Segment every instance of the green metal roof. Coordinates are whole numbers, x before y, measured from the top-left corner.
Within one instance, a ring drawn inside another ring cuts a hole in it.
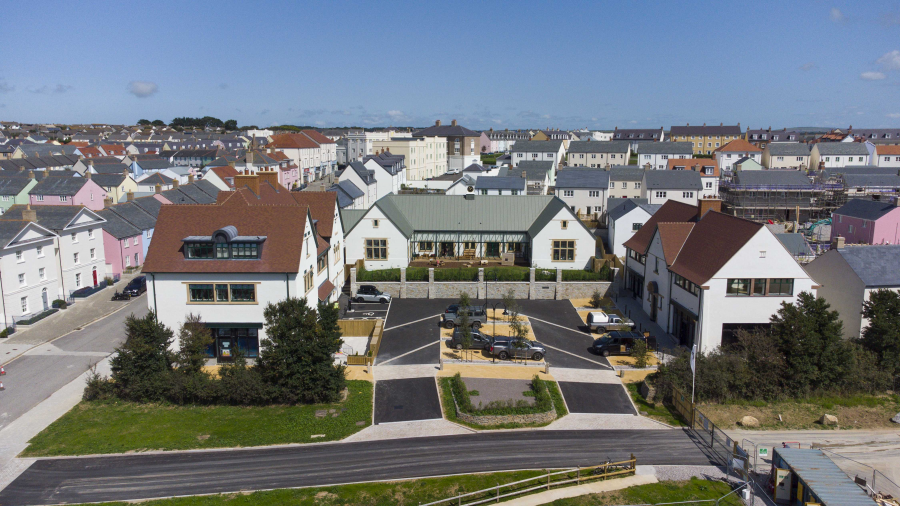
[[[364,209],[341,209],[340,214],[342,222],[342,227],[345,232],[345,234],[351,230],[360,220],[364,216],[368,210]]]

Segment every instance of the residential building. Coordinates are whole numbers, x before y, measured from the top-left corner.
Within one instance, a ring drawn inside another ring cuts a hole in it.
[[[33,206],[83,206],[96,211],[104,208],[104,201],[107,197],[106,191],[92,181],[90,173],[86,173],[86,177],[67,177],[53,176],[44,178],[29,190],[29,203]]]
[[[174,165],[185,166],[196,168],[201,168],[221,156],[224,152],[219,149],[182,149],[175,152],[171,157],[171,161]]]
[[[672,199],[689,205],[696,206],[703,193],[703,184],[700,172],[690,171],[646,170],[644,174],[641,192],[641,198],[647,199],[649,204],[663,204]]]
[[[177,182],[176,180],[162,173],[161,172],[147,174],[136,181],[137,187],[137,191],[142,193],[155,192],[158,187],[161,190],[169,190],[173,188]]]
[[[376,176],[378,194],[376,200],[389,193],[393,193],[398,194],[403,186],[406,184],[405,159],[403,155],[395,155],[387,151],[382,151],[381,153],[365,156],[363,163],[366,168],[375,172]]]
[[[316,174],[320,174],[322,170],[322,150],[320,145],[310,137],[302,133],[275,134],[271,138],[271,142],[267,143],[267,148],[282,151],[301,172],[302,182],[308,183],[316,180]]]
[[[570,167],[558,172],[555,190],[555,195],[561,199],[576,215],[596,220],[602,220],[606,211],[607,196],[610,185],[610,172],[604,169]]]
[[[501,168],[497,174],[501,176],[519,176],[527,180],[528,187],[527,191],[529,195],[546,195],[550,186],[552,186],[552,180],[556,163],[549,161],[522,161],[514,168]]]
[[[12,206],[18,204],[22,205],[30,203],[29,191],[37,184],[34,172],[30,170],[28,177],[14,176],[4,176],[0,172],[0,216],[4,213]]]
[[[368,269],[408,267],[409,262],[421,254],[446,258],[500,258],[503,253],[514,252],[518,262],[544,269],[583,269],[589,266],[595,251],[595,238],[563,201],[553,196],[485,196],[387,195],[365,211],[342,211],[347,247],[347,264],[362,260]]]
[[[880,167],[891,167],[900,169],[900,145],[890,145],[880,144],[876,146],[876,155],[877,165]]]
[[[451,183],[444,192],[445,195],[453,195],[462,196],[471,194],[472,195],[476,194],[475,184],[478,178],[472,176],[474,175],[464,173],[461,177]],[[503,178],[507,176],[499,176]]]
[[[731,172],[735,173],[741,171],[752,171],[767,170],[763,165],[748,157],[743,157],[733,163]],[[729,175],[731,174],[727,173]]]
[[[354,161],[360,161],[366,156],[374,153],[374,141],[386,141],[392,137],[393,132],[385,131],[378,131],[352,130],[347,132],[347,163]]]
[[[720,123],[720,126],[707,126],[705,123],[701,126],[671,126],[669,134],[669,141],[691,142],[693,146],[693,154],[712,154],[715,149],[742,137],[742,132],[739,124],[726,126]],[[724,168],[720,161],[720,168]]]
[[[657,204],[649,204],[646,199],[609,199],[608,204],[609,208],[607,216],[608,232],[608,245],[610,249],[607,253],[612,253],[624,261],[627,252],[624,245],[649,219],[661,206]]]
[[[873,291],[882,290],[900,291],[900,269],[896,269],[900,262],[900,245],[847,246],[838,238],[830,250],[807,265],[806,270],[820,285],[817,294],[826,300],[833,310],[837,311],[843,324],[844,337],[851,339],[859,338],[862,332],[869,324],[868,319],[862,317],[863,304],[869,300]]]
[[[900,175],[892,174],[844,174],[841,179],[847,199],[856,199],[863,198],[884,201],[900,197]]]
[[[481,151],[481,134],[459,125],[455,119],[448,125],[441,125],[441,121],[437,120],[435,125],[413,133],[412,137],[441,137],[446,139],[447,162],[448,172],[458,173],[473,163],[479,163]]]
[[[801,292],[815,293],[818,286],[769,229],[761,224],[720,213],[715,209],[722,203],[717,200],[702,200],[698,208],[673,201],[666,202],[626,243],[626,284],[651,318],[685,346],[697,346],[698,351],[709,352],[718,347],[736,342],[735,333],[739,330],[769,327],[772,316],[786,303],[794,303]]]
[[[12,207],[2,216],[0,220],[31,221],[56,234],[55,247],[46,251],[35,251],[36,256],[43,254],[53,258],[57,270],[56,275],[59,282],[53,299],[65,299],[78,289],[98,285],[103,279],[105,271],[105,256],[101,225],[105,222],[95,211],[83,206],[16,205]]]
[[[108,207],[107,210],[111,211],[138,229],[142,233],[139,242],[141,247],[140,258],[145,258],[156,226],[156,216],[162,204],[160,201],[152,197],[134,198],[134,193],[129,193],[126,197],[126,201],[122,203]],[[153,207],[155,211],[146,208],[149,206]],[[129,242],[133,244],[134,240]]]
[[[607,199],[614,199],[641,198],[642,192],[642,187],[645,170],[636,166],[615,166],[610,168],[610,174],[609,189]]]
[[[548,129],[546,130],[539,130],[532,135],[531,140],[537,141],[558,140],[562,140],[565,148],[568,149],[570,141],[572,140],[569,132],[565,131]]]
[[[318,158],[315,160],[316,164],[313,168],[315,175],[315,179],[318,180],[333,173],[337,168],[336,142],[329,138],[314,130],[306,129],[300,132],[309,138],[318,145],[319,149],[318,154]]]
[[[366,194],[350,181],[344,180],[336,183],[330,187],[327,191],[336,193],[338,205],[340,209],[366,209],[365,199]]]
[[[869,151],[863,143],[849,142],[819,142],[813,145],[810,155],[810,166],[818,168],[838,168],[857,165],[870,165],[870,159]]]
[[[714,150],[715,158],[721,170],[728,171],[732,171],[734,163],[744,158],[749,158],[757,163],[761,163],[762,155],[762,150],[742,138],[738,138]]]
[[[49,309],[53,300],[59,297],[60,291],[59,269],[55,252],[58,237],[55,232],[29,220],[0,220],[0,293],[0,312],[2,312],[4,329],[13,325],[16,321],[29,318]]]
[[[761,160],[761,164],[767,168],[772,169],[792,169],[805,170],[810,167],[810,154],[808,146],[804,143],[790,142],[774,142],[767,144],[763,150]]]
[[[759,221],[796,221],[803,222],[826,215],[831,210],[824,207],[825,201],[819,198],[822,192],[818,185],[814,185],[803,172],[790,170],[764,170],[760,171],[738,171],[731,181],[722,181],[721,192],[725,207],[725,212],[742,218]],[[799,209],[800,216],[796,216]]]
[[[124,199],[128,192],[136,192],[139,186],[126,170],[119,174],[96,174],[91,176],[91,180],[102,188],[106,193],[106,198],[110,199],[114,202],[118,202]]]
[[[900,244],[900,205],[900,198],[892,202],[876,201],[861,199],[852,199],[832,213],[831,242],[839,237],[843,237],[846,244],[858,244],[879,245],[883,244],[896,245]]]
[[[215,344],[210,347],[208,357],[211,363],[231,362],[238,351],[252,363],[265,343],[264,308],[290,297],[305,298],[309,307],[315,307],[320,296],[314,282],[319,256],[319,240],[308,208],[299,206],[255,206],[235,205],[181,206],[173,205],[160,208],[155,235],[142,270],[148,279],[147,302],[161,323],[171,328],[178,328],[187,314],[197,314],[211,331]]]
[[[622,141],[629,142],[631,151],[636,153],[639,149],[641,144],[649,142],[661,142],[666,140],[665,132],[663,126],[658,129],[620,129],[616,126],[612,133],[611,140]]]
[[[794,131],[787,131],[786,128],[780,131],[776,130],[772,131],[771,127],[764,129],[749,129],[749,126],[743,138],[751,144],[763,150],[768,146],[774,143],[800,143],[804,136],[802,133]]]
[[[376,153],[380,150],[389,152],[396,155],[405,157],[405,179],[411,181],[424,180],[439,176],[447,172],[447,158],[446,139],[442,137],[424,137],[406,137],[392,138],[385,140],[376,140],[372,142],[372,148]]]
[[[714,159],[696,158],[690,158],[686,159],[671,159],[667,161],[667,170],[687,170],[697,172],[701,175],[702,188],[701,195],[704,198],[718,198],[719,194],[719,187],[720,173],[718,165]]]
[[[511,167],[516,168],[522,161],[546,161],[553,162],[553,167],[551,171],[551,184],[555,184],[555,175],[566,155],[564,144],[561,140],[551,140],[547,141],[518,141],[511,150]]]
[[[531,136],[529,132],[524,130],[495,130],[491,129],[485,132],[490,142],[489,152],[493,153],[508,152],[517,141],[531,140]]]
[[[640,167],[655,170],[666,170],[669,159],[686,159],[692,157],[692,147],[690,142],[669,142],[661,142],[643,143],[638,147],[637,163]]]
[[[527,194],[526,187],[526,178],[518,176],[509,176],[505,177],[493,176],[483,176],[475,180],[474,188],[476,195],[515,195],[524,196]]]
[[[606,142],[592,141],[572,141],[569,145],[567,156],[567,165],[572,166],[579,166],[595,168],[607,168],[613,165],[623,165],[627,164],[631,154],[630,144],[625,141],[610,141]]]
[[[114,276],[123,274],[131,269],[139,267],[143,262],[142,231],[111,210],[107,209],[96,212],[106,221],[101,225],[106,266],[105,274]]]
[[[203,180],[210,182],[222,191],[228,191],[234,188],[234,179],[238,172],[233,166],[226,165],[222,166],[210,167],[204,175]]]
[[[385,178],[389,181],[390,177],[385,171],[368,169],[362,162],[356,162],[352,162],[338,174],[339,180],[339,184],[347,190],[346,184],[352,185],[363,193],[362,199],[363,207],[367,209],[377,200],[384,195],[379,195],[378,188],[378,178],[383,179],[382,186],[387,188],[390,184],[384,182]]]

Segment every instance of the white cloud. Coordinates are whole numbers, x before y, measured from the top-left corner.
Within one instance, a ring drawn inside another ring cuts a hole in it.
[[[812,62],[809,62],[799,66],[799,70],[805,71],[809,71],[814,69],[818,66]]]
[[[147,81],[131,81],[128,86],[128,92],[139,98],[144,98],[152,96],[158,92],[158,86],[156,83]]]
[[[900,50],[895,50],[885,54],[876,61],[884,70],[889,71],[896,70],[900,70]]]
[[[639,123],[635,120],[630,120],[629,123],[632,124],[636,124]]]
[[[391,110],[386,113],[391,117],[393,118],[402,117],[406,115],[401,111],[397,110],[396,110]]]
[[[863,72],[860,76],[861,79],[870,81],[881,80],[886,78],[885,74],[878,72]]]
[[[888,113],[886,116],[890,118],[896,119],[900,118],[900,113]]]
[[[0,79],[0,93],[7,93],[11,92],[15,90],[15,87],[8,84],[5,79]]]
[[[844,22],[846,18],[840,10],[836,8],[832,8],[830,12],[830,19],[834,22],[839,23]]]
[[[39,88],[29,88],[28,91],[32,93],[39,94],[60,94],[65,93],[73,89],[73,86],[60,84],[58,84],[54,87],[46,85]]]

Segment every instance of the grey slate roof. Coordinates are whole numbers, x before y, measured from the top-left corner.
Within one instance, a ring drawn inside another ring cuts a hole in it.
[[[105,231],[117,239],[122,239],[141,235],[142,231],[122,218],[122,217],[110,210],[104,208],[96,213],[106,220],[101,226]]]
[[[530,141],[520,140],[515,142],[511,149],[511,153],[520,152],[530,152],[557,153],[563,144],[563,140],[556,139],[558,140],[536,141]]]
[[[139,159],[134,162],[142,169],[146,171],[160,170],[173,167],[173,164],[166,159],[160,158],[158,159]]]
[[[842,215],[861,219],[874,221],[897,209],[897,206],[891,203],[879,201],[874,201],[862,199],[852,199],[832,213],[836,215]]]
[[[736,183],[743,185],[776,186],[807,186],[812,188],[809,178],[803,172],[794,170],[761,170],[757,171],[741,171],[736,173],[734,177]]]
[[[601,189],[605,190],[609,188],[610,172],[602,169],[569,167],[559,171],[556,177],[555,188],[592,189]]]
[[[155,172],[137,182],[139,185],[143,186],[159,184],[164,185],[172,185],[173,179],[163,174]]]
[[[87,178],[77,177],[46,177],[29,191],[29,195],[64,195],[71,196],[76,194],[87,182]]]
[[[82,206],[46,205],[37,205],[30,207],[36,211],[37,223],[46,228],[57,232],[65,228],[75,217],[80,212],[86,208]],[[22,212],[26,209],[26,205],[14,205],[1,216],[0,220],[22,220]]]
[[[617,220],[629,212],[639,207],[645,210],[651,216],[662,206],[658,204],[648,204],[648,199],[621,199],[616,198],[612,199],[608,199],[608,214],[609,220]]]
[[[670,127],[670,136],[693,135],[698,135],[707,136],[711,135],[740,136],[742,133],[740,125],[721,125],[717,126],[713,125],[691,126],[687,125],[685,126],[674,126]]]
[[[573,141],[569,143],[568,153],[626,153],[630,146],[630,142],[626,141]]]
[[[89,167],[98,174],[121,174],[125,172],[131,172],[128,170],[128,166],[122,163],[106,163],[102,164],[96,164]]]
[[[642,155],[647,154],[664,154],[687,155],[692,155],[693,151],[693,143],[689,142],[674,142],[664,141],[660,142],[640,143],[638,147],[638,153]]]
[[[812,255],[813,253],[811,248],[802,234],[798,233],[774,233],[776,237],[794,257]]]
[[[161,192],[161,195],[171,202],[173,204],[195,204],[198,203],[188,195],[180,190],[180,188],[173,188]]]
[[[455,125],[435,125],[413,133],[413,137],[431,137],[436,136],[443,137],[454,136],[479,137],[480,133],[474,131],[459,125]]]
[[[896,188],[900,187],[900,175],[880,174],[847,174],[842,177],[846,187],[863,187],[886,188]]]
[[[211,204],[216,202],[216,198],[208,194],[196,186],[196,182],[191,184],[181,185],[177,188],[180,190],[194,201],[200,204]]]
[[[618,182],[621,181],[642,181],[645,170],[636,166],[613,166],[610,170],[610,180]]]
[[[119,185],[124,181],[126,176],[121,173],[113,173],[109,174],[93,174],[90,179],[97,184],[102,187],[115,187]]]
[[[22,177],[4,177],[0,174],[0,195],[4,195],[13,196],[17,195],[23,191],[25,187],[32,181],[28,178]]]
[[[497,175],[508,177],[521,177],[524,170],[525,178],[529,181],[543,181],[547,178],[547,173],[553,169],[554,162],[550,161],[539,161],[527,160],[519,163],[517,167],[513,168],[507,168],[506,173]]]
[[[336,184],[334,184],[325,191],[335,192],[338,206],[341,209],[351,206],[353,202],[353,200],[341,187]]]
[[[345,180],[343,181],[339,181],[337,184],[347,195],[353,199],[356,199],[364,196],[365,194],[362,190],[357,187],[354,183],[350,181]]]
[[[201,190],[212,197],[215,200],[220,190],[219,188],[209,181],[200,179],[202,180],[195,180],[193,184],[194,185]]]
[[[806,144],[797,142],[777,142],[768,144],[767,147],[771,156],[809,156],[810,152],[809,148]]]
[[[364,166],[362,162],[356,161],[350,163],[348,167],[344,170],[353,170],[362,180],[366,185],[371,185],[376,183],[374,171],[368,169]]]
[[[134,198],[133,203],[156,220],[157,217],[162,204],[159,200],[152,196]]]
[[[900,271],[897,267],[900,263],[900,245],[874,245],[872,246],[847,246],[837,250],[851,268],[864,283],[868,287],[900,287]]]
[[[146,212],[133,202],[127,202],[111,206],[107,208],[134,226],[142,230],[147,230],[155,228],[156,219]]]
[[[486,189],[509,190],[515,190],[524,191],[526,188],[526,179],[521,177],[479,176],[475,183],[475,190]]]
[[[692,189],[697,190],[701,190],[703,186],[700,173],[692,171],[649,170],[645,174],[646,188],[649,190],[664,190],[668,189],[677,190],[684,189],[688,190]]]
[[[16,220],[5,220],[7,221],[0,220],[0,246],[5,246],[16,237],[29,222]]]
[[[865,144],[854,142],[820,142],[816,144],[821,155],[835,156],[846,155],[859,155],[864,156],[869,154]]]
[[[479,164],[475,163],[472,163],[461,172],[488,172],[490,171],[483,166]]]

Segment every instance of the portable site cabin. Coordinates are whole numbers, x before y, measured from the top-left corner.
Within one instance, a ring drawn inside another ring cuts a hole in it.
[[[775,478],[774,500],[780,504],[834,506],[873,506],[877,503],[872,499],[845,473],[826,455],[820,449],[776,448],[772,459]]]

